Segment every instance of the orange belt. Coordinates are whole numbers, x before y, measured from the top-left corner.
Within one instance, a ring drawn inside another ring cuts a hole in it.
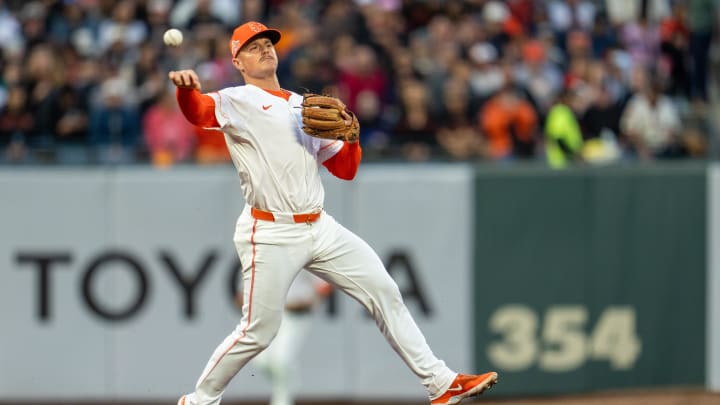
[[[293,214],[292,216],[295,223],[312,223],[318,220],[321,214],[319,211],[314,213],[302,214]],[[260,220],[270,221],[275,222],[275,217],[272,212],[265,211],[251,207],[251,214],[253,218]]]

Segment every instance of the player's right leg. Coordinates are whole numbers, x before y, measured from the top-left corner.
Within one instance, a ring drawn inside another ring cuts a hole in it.
[[[301,348],[310,329],[312,321],[312,313],[285,311],[279,331],[269,347],[252,360],[252,364],[260,369],[271,379],[272,391],[270,405],[293,405],[295,401],[295,394],[302,377],[298,371],[296,361]]]
[[[293,249],[282,243],[283,235],[274,235],[274,223],[252,220],[245,224],[241,215],[236,233],[235,243],[243,269],[243,316],[241,321],[214,351],[197,382],[194,392],[181,398],[182,405],[218,405],[227,386],[240,369],[270,344],[280,325],[287,291],[292,281],[309,257],[303,255],[301,245]],[[298,244],[303,243],[297,238],[283,239]]]
[[[269,345],[276,333],[281,323],[282,305],[282,298],[279,299],[279,304],[274,306],[268,304],[269,300],[267,296],[259,298],[256,291],[250,293],[244,288],[245,301],[242,320],[233,330],[215,349],[197,382],[194,392],[186,396],[184,405],[218,405],[227,386],[233,377],[254,357]],[[262,282],[256,276],[255,283]],[[245,283],[250,282],[246,278]]]
[[[310,330],[313,319],[312,312],[317,301],[316,278],[310,273],[306,271],[301,271],[294,280],[287,294],[285,308],[279,330],[269,347],[252,360],[252,365],[260,369],[270,378],[272,385],[272,392],[270,405],[293,405],[295,401],[295,393],[302,377],[297,367],[296,360]]]

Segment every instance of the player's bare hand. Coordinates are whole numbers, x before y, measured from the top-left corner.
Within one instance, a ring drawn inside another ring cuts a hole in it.
[[[194,70],[188,69],[189,70],[170,71],[168,75],[173,84],[179,88],[185,88],[201,90],[201,84],[198,76]]]

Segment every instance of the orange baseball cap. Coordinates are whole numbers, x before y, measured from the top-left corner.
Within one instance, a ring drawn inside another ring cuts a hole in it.
[[[259,36],[263,36],[268,37],[274,45],[280,40],[281,36],[280,31],[266,27],[264,24],[255,21],[251,21],[237,27],[233,32],[233,34],[229,43],[231,53],[231,57],[235,57],[240,49],[249,41]]]

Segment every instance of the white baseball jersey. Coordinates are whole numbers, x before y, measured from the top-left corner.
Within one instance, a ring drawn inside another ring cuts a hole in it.
[[[287,101],[253,85],[245,85],[226,89],[210,94],[215,100],[216,117],[225,135],[227,145],[239,176],[246,203],[253,207],[270,212],[305,213],[323,209],[324,192],[319,175],[319,165],[339,151],[343,145],[343,141],[325,140],[312,137],[302,132],[301,104],[303,99],[299,94],[290,92],[290,97]]]

